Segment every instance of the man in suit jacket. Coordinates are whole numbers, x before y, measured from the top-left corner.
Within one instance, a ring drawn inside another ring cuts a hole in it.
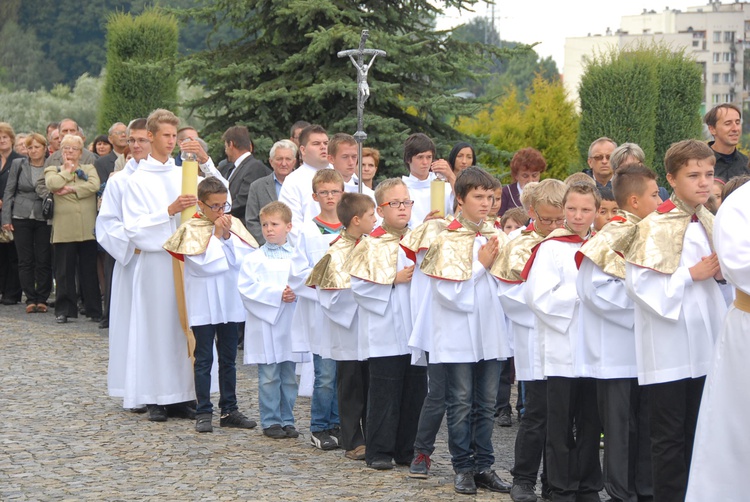
[[[248,193],[246,211],[244,217],[246,226],[250,232],[261,245],[265,242],[262,233],[259,217],[260,210],[269,203],[278,200],[278,196],[285,178],[296,167],[297,151],[296,145],[291,140],[282,140],[275,143],[271,149],[269,161],[273,169],[273,173],[257,180],[252,183]]]
[[[61,140],[67,135],[75,135],[83,137],[81,133],[78,125],[73,119],[66,118],[61,120],[58,127],[60,140]],[[44,167],[53,166],[62,166],[63,164],[62,150],[58,150],[49,156],[45,161]],[[93,165],[98,157],[87,149],[84,148],[81,155],[79,162],[82,166],[88,164]],[[43,175],[40,179],[43,186],[44,184]]]
[[[109,141],[113,146],[113,150],[108,154],[103,156],[96,160],[94,164],[101,183],[106,183],[110,175],[115,169],[115,164],[119,157],[123,157],[124,151],[127,145],[127,126],[121,122],[117,122],[110,127],[108,134]]]
[[[222,135],[228,162],[220,172],[229,183],[229,190],[232,201],[232,207],[231,214],[241,220],[245,217],[248,194],[250,186],[254,181],[271,174],[271,170],[259,160],[252,156],[252,145],[247,127],[242,126],[232,126]]]

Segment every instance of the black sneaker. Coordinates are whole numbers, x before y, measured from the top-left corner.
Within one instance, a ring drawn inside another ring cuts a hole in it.
[[[299,437],[299,433],[296,429],[294,425],[289,425],[282,427],[282,428],[288,438],[297,438]]]
[[[338,448],[338,444],[331,436],[328,431],[319,431],[311,433],[311,444],[315,447],[322,450],[326,451],[331,450]]]
[[[511,489],[510,493],[511,499],[515,502],[537,502],[537,497],[534,490],[534,486],[528,483],[514,483]]]
[[[228,414],[221,416],[220,421],[220,426],[223,427],[236,428],[251,429],[256,427],[257,423],[254,421],[249,419],[240,412],[238,410],[234,410]]]
[[[511,427],[512,425],[511,409],[508,407],[501,409],[499,413],[497,420],[498,425],[502,427]]]
[[[174,418],[179,418],[193,420],[197,418],[196,414],[196,410],[194,406],[191,406],[192,402],[186,402],[182,403],[169,404],[166,408],[168,416]]]
[[[155,422],[165,422],[168,420],[168,416],[166,406],[160,405],[147,405],[149,416],[149,420]]]
[[[337,447],[341,447],[342,443],[341,436],[341,430],[339,425],[335,425],[334,427],[328,430],[328,432],[330,436],[336,443]]]
[[[213,432],[212,419],[212,413],[202,413],[197,415],[196,416],[196,423],[195,428],[197,432],[202,433]]]
[[[283,429],[281,425],[275,424],[263,430],[263,434],[268,437],[274,439],[284,439],[288,437],[286,433]]]
[[[423,479],[427,479],[429,475],[430,465],[431,467],[431,461],[429,455],[418,453],[413,460],[410,465],[409,470],[408,477],[412,478]]]

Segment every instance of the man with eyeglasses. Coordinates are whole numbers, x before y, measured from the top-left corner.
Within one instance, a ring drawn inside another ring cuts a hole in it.
[[[611,182],[614,172],[610,163],[610,158],[618,143],[606,137],[601,137],[592,142],[588,151],[588,163],[590,170],[583,171],[587,173],[595,180],[597,188],[607,188],[611,190]]]
[[[67,135],[82,136],[78,124],[73,120],[69,118],[65,118],[59,122],[59,139],[61,140]],[[60,149],[50,155],[45,161],[44,167],[53,166],[59,166],[63,165],[63,161],[62,150]],[[84,148],[81,153],[81,157],[79,163],[83,165],[89,164],[93,165],[97,159],[96,155],[87,149]],[[47,194],[43,194],[37,188],[37,192],[43,197]],[[43,176],[40,180],[42,185],[44,185]]]

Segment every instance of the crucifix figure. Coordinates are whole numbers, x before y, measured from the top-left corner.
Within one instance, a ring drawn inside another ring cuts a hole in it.
[[[338,52],[338,57],[340,58],[348,56],[357,70],[357,82],[358,88],[357,99],[358,131],[353,135],[358,145],[358,172],[359,182],[358,191],[362,194],[362,145],[367,136],[363,129],[363,121],[364,105],[370,95],[369,86],[367,82],[367,75],[376,57],[386,55],[385,51],[374,49],[365,49],[365,45],[368,34],[368,30],[363,30],[361,36],[360,44],[358,49],[347,50]],[[367,54],[373,56],[366,64],[364,59]]]

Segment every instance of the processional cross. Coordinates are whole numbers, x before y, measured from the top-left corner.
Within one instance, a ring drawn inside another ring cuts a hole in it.
[[[363,121],[364,105],[370,95],[369,86],[367,82],[367,78],[368,72],[377,56],[385,57],[387,52],[375,49],[365,49],[365,44],[368,37],[368,30],[362,30],[361,39],[358,49],[354,49],[341,51],[337,54],[339,58],[349,57],[357,70],[357,82],[358,88],[357,99],[358,131],[353,135],[358,145],[358,175],[359,179],[358,192],[362,194],[362,144],[366,140],[367,136],[363,129]],[[365,56],[372,56],[368,63],[365,63]]]

